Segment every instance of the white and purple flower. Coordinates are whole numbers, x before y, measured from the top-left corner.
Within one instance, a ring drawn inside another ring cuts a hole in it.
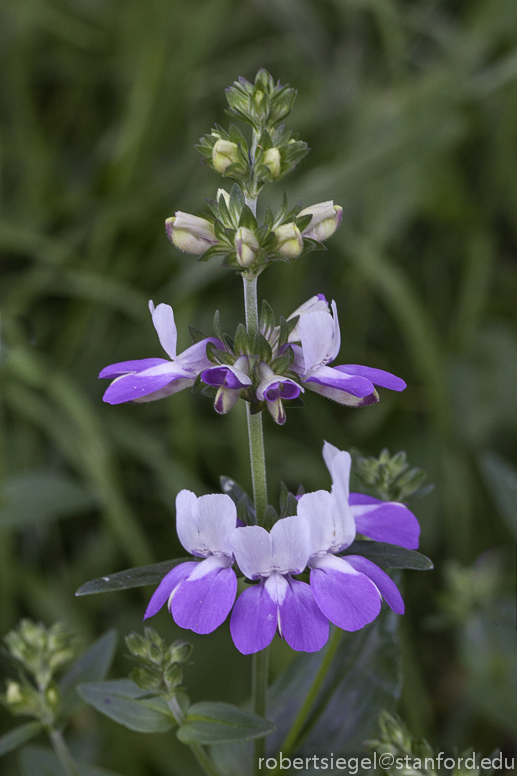
[[[357,365],[328,366],[338,355],[341,343],[336,303],[332,301],[330,308],[323,295],[319,294],[311,299],[295,311],[290,318],[299,315],[299,319],[289,338],[295,357],[292,370],[298,374],[304,386],[342,404],[350,406],[361,407],[377,402],[379,397],[375,389],[375,384],[396,391],[403,391],[407,384],[401,379],[383,370]],[[299,341],[302,345],[294,344]]]
[[[118,404],[126,402],[147,402],[156,400],[177,392],[193,385],[199,373],[211,366],[206,354],[207,343],[212,342],[217,348],[224,349],[223,343],[215,338],[207,338],[191,346],[182,353],[177,356],[177,332],[172,308],[166,304],[159,304],[156,308],[151,300],[149,306],[153,322],[161,344],[170,359],[151,358],[121,362],[106,367],[99,374],[99,378],[113,378],[112,382],[104,394],[103,401],[112,404]]]
[[[185,549],[196,557],[203,558],[202,562],[188,561],[177,565],[164,577],[151,598],[144,619],[155,615],[166,602],[176,624],[201,634],[210,633],[222,624],[228,615],[234,603],[237,589],[237,578],[232,568],[234,557],[230,540],[237,524],[237,513],[235,505],[229,496],[224,494],[209,494],[198,498],[191,491],[181,490],[176,499],[176,516],[178,537]]]
[[[256,390],[256,394],[258,401],[266,401],[268,410],[277,424],[282,425],[286,422],[286,414],[283,405],[283,400],[290,400],[298,398],[300,394],[304,389],[296,382],[292,379],[286,376],[276,374],[266,362],[263,361],[258,363],[256,370],[260,380]]]
[[[252,381],[249,375],[250,366],[248,357],[244,355],[240,355],[235,361],[233,365],[218,365],[204,370],[201,374],[201,379],[205,384],[218,389],[214,403],[215,410],[220,414],[226,414],[235,404],[238,400],[242,390],[252,386]]]
[[[355,530],[359,533],[376,541],[395,544],[411,550],[417,549],[419,545],[420,526],[416,517],[402,502],[386,502],[365,494],[349,492],[349,485],[351,458],[348,452],[340,450],[326,441],[323,447],[323,457],[332,479],[332,491],[339,499],[340,507],[348,522],[351,514],[355,524]]]
[[[320,650],[327,642],[329,629],[328,621],[316,603],[310,585],[291,578],[305,569],[310,555],[310,529],[306,520],[298,516],[292,516],[276,521],[269,534],[264,528],[257,526],[238,528],[232,533],[231,542],[237,563],[245,576],[251,580],[259,580],[257,584],[249,587],[238,598],[231,615],[230,626],[233,641],[241,653],[249,654],[262,650],[270,644],[277,630],[292,648],[299,651],[314,652]]]

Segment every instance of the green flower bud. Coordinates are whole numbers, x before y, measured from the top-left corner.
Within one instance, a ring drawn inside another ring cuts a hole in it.
[[[293,259],[300,255],[303,249],[303,239],[299,229],[293,222],[281,225],[274,230],[274,234],[276,238],[275,250],[288,260]]]
[[[223,197],[227,206],[229,206],[230,200],[230,196],[228,192],[224,189],[220,187],[217,191],[216,199],[219,203],[220,198]]]
[[[236,232],[234,242],[237,256],[237,260],[240,265],[245,268],[249,267],[254,262],[260,247],[255,234],[250,230],[245,227],[239,227]]]
[[[236,163],[238,160],[238,148],[237,144],[221,139],[219,139],[214,145],[212,153],[212,161],[214,166],[217,171],[223,174],[230,165]]]
[[[278,148],[274,147],[266,151],[263,156],[262,163],[270,170],[272,178],[275,179],[279,177],[281,172],[281,157],[280,152]]]
[[[189,254],[200,255],[217,242],[212,224],[207,220],[203,218],[179,211],[177,211],[174,217],[168,218],[165,223],[167,235],[172,243],[180,250]]]
[[[189,660],[192,650],[192,646],[190,643],[179,640],[174,642],[169,649],[169,658],[171,662],[182,663],[186,662]]]
[[[303,230],[303,235],[308,238],[321,242],[327,239],[336,231],[340,224],[342,219],[342,207],[333,205],[333,200],[310,206],[302,210],[297,217],[312,215],[311,223]]]

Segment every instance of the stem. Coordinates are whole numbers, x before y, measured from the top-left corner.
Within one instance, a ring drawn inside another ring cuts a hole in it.
[[[335,656],[341,640],[342,632],[340,628],[335,628],[326,650],[325,654],[311,686],[301,707],[289,733],[279,749],[285,756],[289,756],[295,748],[302,730],[306,722],[314,702],[320,690],[328,670]],[[271,776],[276,776],[278,770],[275,770]]]
[[[50,728],[48,732],[54,751],[66,775],[67,776],[80,776],[78,768],[73,759],[60,730]]]
[[[196,760],[204,772],[208,776],[220,776],[219,772],[206,752],[203,746],[199,744],[190,744],[189,747]],[[175,696],[171,698],[167,698],[167,703],[178,725],[182,725],[185,719],[185,716]]]

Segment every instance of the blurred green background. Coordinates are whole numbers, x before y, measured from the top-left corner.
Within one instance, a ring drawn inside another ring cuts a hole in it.
[[[380,403],[357,411],[308,395],[305,409],[292,409],[283,429],[265,417],[270,499],[276,504],[280,481],[309,490],[330,485],[320,452],[323,440],[370,455],[405,449],[412,464],[426,469],[435,491],[410,505],[422,523],[422,550],[435,561],[434,573],[405,572],[404,589],[408,612],[400,624],[405,681],[399,710],[412,731],[442,748],[515,751],[517,722],[517,646],[515,602],[515,543],[517,539],[517,258],[517,2],[511,0],[7,0],[0,9],[1,214],[0,509],[0,625],[3,634],[25,615],[49,624],[60,618],[79,632],[86,644],[111,625],[123,634],[138,628],[150,589],[74,600],[74,591],[89,578],[181,554],[174,530],[174,498],[180,488],[215,492],[220,474],[231,475],[250,488],[243,406],[220,418],[206,398],[186,392],[148,405],[104,406],[98,370],[116,361],[162,355],[147,309],[147,299],[173,304],[182,348],[189,345],[188,324],[209,332],[216,307],[228,332],[243,318],[241,282],[236,274],[175,251],[166,238],[162,222],[176,210],[199,211],[223,182],[202,165],[193,144],[217,122],[226,127],[224,88],[240,75],[252,80],[259,66],[300,91],[288,123],[314,150],[285,183],[290,201],[308,204],[332,198],[344,208],[343,224],[324,252],[270,268],[259,280],[259,291],[279,314],[287,315],[315,292],[337,301],[343,346],[337,363],[357,363],[387,369],[408,381],[401,395],[382,390]],[[130,733],[88,711],[79,717],[71,738],[94,760],[128,776],[193,772],[189,756],[178,747],[171,762],[169,737]],[[194,637],[194,662],[185,675],[193,699],[242,701],[249,692],[249,661],[233,649],[226,625],[210,637]],[[258,205],[279,205],[285,181],[267,187]],[[183,636],[163,611],[153,623],[165,637]],[[280,643],[272,667],[277,672],[290,656]],[[117,669],[122,676],[131,668],[120,647]]]

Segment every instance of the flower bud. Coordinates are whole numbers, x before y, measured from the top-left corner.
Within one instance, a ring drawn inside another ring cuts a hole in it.
[[[227,206],[229,206],[230,199],[230,195],[229,194],[225,189],[221,188],[220,187],[217,191],[216,199],[219,203],[220,198],[223,197]]]
[[[177,211],[174,217],[168,218],[165,223],[167,235],[172,243],[180,250],[184,252],[196,255],[200,255],[217,242],[212,224],[203,218],[179,211]]]
[[[340,224],[342,219],[342,207],[333,205],[333,200],[310,206],[302,210],[297,217],[312,215],[311,223],[303,230],[303,235],[308,238],[321,242],[327,239],[336,231]]]
[[[260,249],[260,246],[254,233],[245,227],[239,227],[236,232],[234,242],[237,256],[237,260],[240,265],[245,268],[249,267],[255,260],[257,254]]]
[[[229,165],[238,162],[238,147],[236,143],[220,139],[214,145],[212,153],[212,161],[214,166],[217,171],[223,174]]]
[[[269,169],[271,174],[274,180],[280,176],[281,168],[281,157],[280,152],[278,148],[274,147],[269,149],[264,153],[262,161],[265,166]]]
[[[277,227],[274,231],[276,242],[275,248],[281,255],[287,259],[293,259],[300,255],[303,249],[303,238],[296,224],[290,222]]]

